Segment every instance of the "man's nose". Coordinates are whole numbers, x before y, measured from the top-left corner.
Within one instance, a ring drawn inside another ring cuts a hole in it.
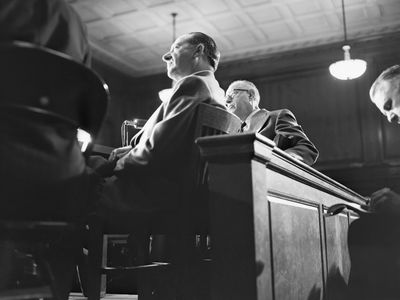
[[[171,60],[172,56],[171,56],[170,52],[165,53],[162,57],[162,60],[165,62],[169,62],[167,61]]]

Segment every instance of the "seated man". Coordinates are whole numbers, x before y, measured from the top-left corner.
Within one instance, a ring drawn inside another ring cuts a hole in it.
[[[194,118],[196,109],[200,103],[206,103],[223,108],[224,92],[220,87],[214,76],[219,60],[219,53],[212,38],[200,32],[193,32],[178,37],[169,50],[162,58],[166,62],[168,75],[175,83],[170,99],[162,103],[145,124],[142,130],[134,136],[129,146],[114,150],[110,156],[110,161],[109,165],[100,163],[95,169],[105,177],[115,175],[108,179],[104,186],[99,204],[99,213],[111,222],[117,221],[111,214],[120,213],[130,217],[135,212],[148,212],[173,208],[176,204],[182,177],[182,170],[187,166],[190,159],[189,154],[193,146]]]
[[[229,111],[237,115],[243,122],[243,132],[258,132],[275,142],[277,146],[292,156],[300,160],[309,165],[314,164],[318,156],[318,151],[314,145],[307,137],[291,112],[286,109],[270,111],[259,108],[260,95],[258,90],[253,83],[245,80],[239,80],[231,83],[226,92],[226,105]]]

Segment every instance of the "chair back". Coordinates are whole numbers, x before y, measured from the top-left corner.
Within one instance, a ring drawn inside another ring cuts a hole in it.
[[[221,108],[203,103],[199,105],[197,110],[195,130],[194,131],[194,142],[198,139],[196,138],[214,135],[231,134],[239,133],[242,121],[235,115]],[[193,142],[192,157],[192,167],[188,170],[192,173],[194,169],[195,180],[191,181],[194,186],[189,185],[191,190],[196,189],[198,185],[204,183],[203,179],[205,178],[206,168],[201,158],[198,146],[194,143]]]
[[[201,228],[207,227],[208,209],[207,165],[201,158],[199,149],[195,142],[197,138],[206,136],[239,133],[242,121],[235,115],[222,108],[203,103],[198,106],[196,113],[193,140],[193,144],[191,158],[185,172],[182,177],[182,195],[180,204],[181,208],[181,221],[194,224],[197,232]],[[186,228],[190,230],[194,229],[189,226]]]

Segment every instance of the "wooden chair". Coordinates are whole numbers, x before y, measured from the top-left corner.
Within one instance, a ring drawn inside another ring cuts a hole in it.
[[[200,158],[199,150],[194,142],[199,137],[213,135],[235,133],[239,132],[241,123],[240,119],[223,109],[205,104],[200,104],[196,112],[196,126],[194,132],[190,163],[187,167],[183,177],[180,206],[177,211],[148,217],[146,221],[147,228],[122,228],[121,231],[111,232],[104,228],[101,220],[95,218],[89,225],[89,296],[89,300],[96,300],[105,295],[106,289],[107,275],[131,272],[139,273],[139,286],[138,291],[139,299],[169,299],[167,295],[160,296],[160,292],[152,284],[151,280],[163,273],[167,277],[178,277],[178,291],[170,287],[178,299],[182,293],[179,289],[184,287],[184,272],[193,257],[193,248],[196,236],[207,234],[208,226],[208,205],[206,195],[207,182],[206,178],[207,170],[206,166]],[[113,233],[133,233],[145,236],[149,234],[167,234],[169,243],[173,245],[172,256],[167,263],[150,263],[136,266],[116,268],[107,266],[107,234]]]
[[[0,43],[0,63],[2,67],[0,71],[0,138],[2,142],[0,149],[1,212],[0,221],[0,244],[9,246],[0,249],[0,254],[11,255],[16,245],[21,246],[26,253],[32,254],[35,262],[44,278],[43,286],[25,289],[12,289],[6,284],[0,288],[0,299],[30,299],[29,297],[62,299],[66,297],[55,285],[54,271],[45,254],[53,243],[62,236],[74,237],[80,233],[82,221],[77,213],[84,205],[77,207],[72,203],[86,203],[90,191],[86,189],[91,178],[85,173],[85,160],[76,139],[77,127],[82,128],[95,137],[99,130],[105,113],[109,94],[105,83],[91,70],[61,53],[24,42]],[[3,264],[0,268],[6,267],[7,261],[0,257]]]

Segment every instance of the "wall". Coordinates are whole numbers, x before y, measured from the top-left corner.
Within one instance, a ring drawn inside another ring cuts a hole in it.
[[[383,69],[400,61],[400,33],[377,39],[352,43],[351,56],[365,59],[368,63],[367,72],[361,78],[351,81],[340,81],[330,75],[328,69],[329,64],[344,57],[340,44],[319,47],[259,58],[227,63],[222,62],[216,76],[225,90],[231,81],[239,79],[251,80],[258,86],[261,96],[260,106],[268,109],[289,108],[295,115],[307,134],[320,150],[320,158],[315,167],[329,176],[363,194],[368,194],[380,187],[387,186],[398,187],[400,192],[400,139],[399,128],[387,122],[369,100],[368,91],[372,82]],[[136,79],[117,79],[110,75],[108,81],[113,98],[104,131],[100,140],[109,145],[117,145],[117,140],[112,133],[119,132],[120,123],[131,116],[147,118],[159,104],[157,94],[158,90],[169,87],[170,82],[166,76],[162,74]]]
[[[96,139],[96,143],[113,147],[117,147],[121,146],[121,125],[123,121],[135,118],[142,118],[147,119],[155,109],[159,106],[160,102],[158,98],[158,91],[164,88],[170,87],[171,82],[165,74],[160,75],[150,76],[142,79],[130,77],[116,70],[111,68],[100,61],[94,60],[92,66],[95,71],[102,77],[107,84],[111,95],[106,116],[101,131]]]
[[[369,100],[369,87],[383,69],[400,62],[400,34],[388,37],[352,44],[352,56],[365,59],[368,63],[368,70],[360,79],[349,81],[341,81],[334,78],[329,74],[328,65],[337,59],[342,59],[341,45],[333,45],[289,53],[256,61],[241,62],[224,65],[221,69],[219,78],[225,88],[233,80],[243,78],[252,80],[260,89],[261,99],[260,106],[270,109],[287,108],[292,110],[307,134],[320,151],[320,157],[315,167],[331,177],[361,193],[368,194],[381,187],[388,186],[396,188],[400,191],[399,161],[400,155],[400,128],[388,123]]]

